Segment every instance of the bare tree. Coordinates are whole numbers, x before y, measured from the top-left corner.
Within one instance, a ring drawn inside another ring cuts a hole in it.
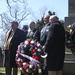
[[[10,26],[11,21],[15,21],[13,20],[18,21],[19,24],[23,23],[23,21],[25,21],[27,17],[31,14],[29,8],[27,6],[26,0],[5,0],[7,5],[6,4],[7,8],[6,12],[0,13],[0,25],[1,23],[0,28],[1,30],[2,28],[4,33],[0,33],[0,46],[2,47],[4,42],[5,34],[10,27],[11,25]]]
[[[26,0],[6,0],[8,10],[5,12],[1,14],[0,13],[1,21],[1,29],[2,27],[5,31],[5,28],[7,31],[10,27],[10,22],[14,20],[15,20],[16,22],[17,20],[20,25],[25,19],[26,21],[27,16],[30,15],[29,7],[28,9],[27,6]]]

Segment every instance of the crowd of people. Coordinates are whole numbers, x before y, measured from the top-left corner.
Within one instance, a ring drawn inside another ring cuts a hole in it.
[[[5,55],[4,53],[3,66],[5,67],[5,71],[6,75],[12,75],[11,73],[13,73],[13,75],[18,75],[17,74],[18,68],[16,62],[15,63],[16,51],[17,49],[19,44],[25,40],[29,38],[32,38],[38,41],[39,41],[43,48],[43,49],[47,54],[47,58],[43,59],[43,65],[41,69],[42,69],[42,75],[62,75],[63,65],[64,65],[65,49],[65,32],[64,28],[60,22],[58,16],[54,15],[51,16],[47,15],[45,15],[43,21],[44,19],[44,25],[42,29],[41,30],[40,32],[36,27],[36,23],[32,21],[29,25],[29,28],[28,25],[24,25],[22,29],[19,29],[18,27],[19,25],[17,21],[15,21],[11,22],[11,29],[9,30],[8,31],[6,35],[6,37],[4,45],[4,51]],[[39,75],[37,70],[33,75],[38,75]],[[30,31],[27,30],[30,28]],[[24,75],[22,72],[21,75]],[[30,74],[28,75],[32,75],[33,74]]]

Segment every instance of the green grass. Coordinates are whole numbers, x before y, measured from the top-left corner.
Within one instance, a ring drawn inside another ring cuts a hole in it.
[[[0,68],[0,75],[5,75],[5,68]]]
[[[5,68],[0,67],[0,75],[5,75]],[[18,75],[20,75],[20,72],[18,68]]]
[[[0,73],[5,73],[5,68],[0,68]]]

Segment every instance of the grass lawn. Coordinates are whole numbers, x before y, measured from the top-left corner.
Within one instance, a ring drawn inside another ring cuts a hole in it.
[[[0,75],[5,75],[5,68],[0,68]]]
[[[0,75],[5,75],[5,68],[0,67]],[[20,72],[18,68],[18,75],[20,75]]]

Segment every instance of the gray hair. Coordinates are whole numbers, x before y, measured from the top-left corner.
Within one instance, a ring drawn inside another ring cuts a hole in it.
[[[52,17],[51,15],[49,19],[54,19],[54,18],[58,20],[60,19],[55,15],[52,15]]]

